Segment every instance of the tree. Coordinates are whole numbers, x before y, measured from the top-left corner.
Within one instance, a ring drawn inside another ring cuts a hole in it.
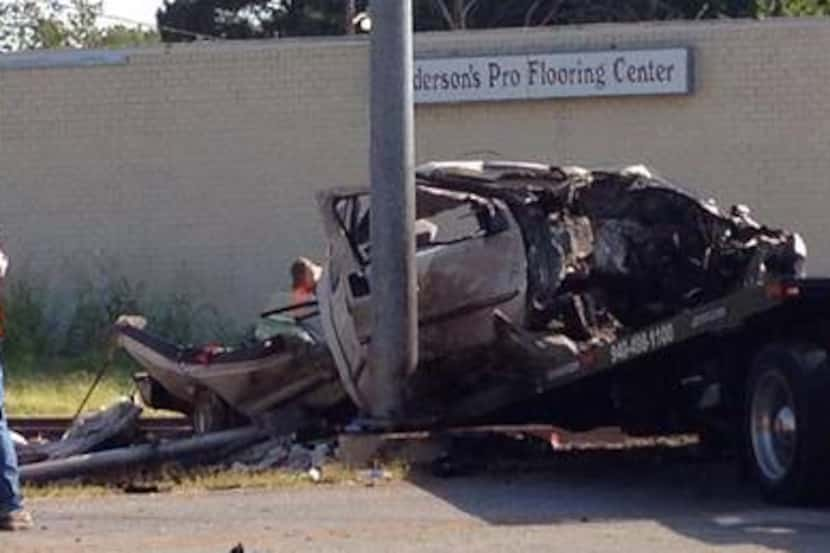
[[[14,51],[51,48],[95,48],[129,46],[158,41],[158,34],[154,31],[129,28],[122,25],[106,28],[100,28],[97,23],[102,13],[102,0],[72,0],[68,2],[59,0],[0,0],[0,51]]]
[[[523,27],[601,22],[627,22],[653,20],[694,19],[788,15],[818,15],[830,13],[830,0],[414,0],[414,28],[419,31],[454,30],[470,28]],[[367,9],[368,0],[165,0],[165,5],[157,14],[164,41],[191,40],[202,37],[215,37],[241,39],[288,36],[342,34],[350,32],[350,18],[355,12]]]
[[[7,51],[43,48],[72,47],[80,47],[98,40],[101,32],[96,26],[97,16],[101,9],[101,1],[85,0],[73,0],[68,5],[56,0],[13,0],[0,2],[0,49]]]
[[[185,41],[211,37],[232,39],[269,38],[290,36],[343,34],[348,32],[353,12],[367,9],[367,0],[167,0],[156,16],[163,41]]]
[[[415,0],[416,30],[506,27],[522,27],[589,23],[598,22],[626,22],[650,20],[685,19],[695,19],[721,17],[745,17],[754,15],[755,0],[596,0],[589,1],[573,0],[505,0],[498,2],[483,0]]]
[[[128,47],[133,47],[161,43],[161,38],[158,32],[152,29],[137,27],[129,27],[122,25],[115,25],[105,29],[97,42],[93,47],[110,49]]]
[[[41,21],[51,19],[57,10],[57,3],[48,3],[25,0],[21,2],[13,0],[0,2],[0,49],[7,51],[25,49],[41,45],[44,41],[43,33],[48,30],[41,26]]]
[[[758,0],[758,16],[821,16],[830,15],[830,0]]]

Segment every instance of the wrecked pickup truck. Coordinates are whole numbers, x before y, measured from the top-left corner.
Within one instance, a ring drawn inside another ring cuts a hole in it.
[[[418,168],[416,182],[416,247],[420,364],[405,380],[403,424],[422,427],[477,422],[544,422],[579,431],[613,424],[634,435],[696,432],[705,443],[732,443],[747,452],[767,498],[794,502],[827,493],[830,481],[822,475],[830,456],[830,364],[830,281],[804,278],[805,246],[798,234],[768,228],[754,221],[743,205],[725,211],[640,167],[611,171],[510,162],[432,163]],[[377,402],[371,357],[372,270],[368,188],[325,192],[318,198],[329,243],[329,257],[317,290],[326,339],[347,393],[364,414],[373,415]]]

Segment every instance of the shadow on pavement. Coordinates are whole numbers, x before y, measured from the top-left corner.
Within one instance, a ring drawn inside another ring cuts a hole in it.
[[[416,485],[461,510],[492,525],[545,525],[576,522],[653,521],[689,538],[711,545],[749,545],[797,553],[830,552],[830,509],[790,509],[769,506],[762,501],[754,485],[741,476],[735,462],[700,459],[687,448],[632,450],[599,450],[550,453],[514,463],[503,459],[482,469],[479,455],[478,471],[465,471],[462,464],[460,476],[439,478],[424,471],[416,471],[411,478]]]

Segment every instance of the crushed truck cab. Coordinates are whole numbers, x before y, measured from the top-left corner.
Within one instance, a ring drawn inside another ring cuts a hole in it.
[[[534,367],[547,372],[551,365],[569,367],[598,347],[612,343],[613,360],[617,363],[675,342],[672,324],[666,323],[645,333],[632,331],[772,277],[798,277],[806,252],[798,235],[759,226],[742,207],[725,214],[639,166],[616,172],[525,163],[433,163],[418,169],[416,185],[416,247],[420,364],[407,383],[408,410],[414,415],[439,417],[455,408],[459,400],[481,391],[483,378],[507,380]],[[359,407],[371,413],[373,400],[369,344],[371,340],[372,273],[368,189],[323,193],[319,202],[329,242],[329,259],[318,290],[325,334],[349,394]],[[454,390],[444,405],[436,396],[435,387]]]
[[[440,162],[419,167],[416,174],[416,224],[419,343],[419,365],[405,380],[404,427],[490,421],[548,422],[576,430],[616,424],[630,433],[698,432],[704,438],[729,436],[750,452],[765,493],[774,500],[797,500],[822,488],[807,482],[830,456],[827,400],[815,399],[817,389],[828,393],[827,347],[830,343],[830,287],[824,281],[803,279],[807,249],[797,233],[769,228],[753,219],[745,205],[722,210],[711,200],[704,201],[641,165],[612,171],[516,162]],[[370,356],[372,287],[384,285],[382,275],[372,275],[368,188],[326,191],[319,199],[330,255],[318,288],[323,328],[345,390],[365,414],[372,415],[377,399]]]

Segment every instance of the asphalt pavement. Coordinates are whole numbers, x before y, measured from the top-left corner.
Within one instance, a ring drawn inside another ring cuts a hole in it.
[[[325,551],[536,552],[634,552],[775,551],[824,553],[830,551],[830,510],[778,508],[763,504],[752,485],[744,481],[731,464],[651,455],[633,456],[617,450],[588,456],[564,454],[544,467],[521,470],[507,468],[451,478],[437,478],[418,472],[405,481],[368,486],[364,482],[266,490],[237,490],[191,494],[122,495],[78,500],[41,498],[30,503],[39,527],[28,533],[0,534],[0,552],[29,553],[39,552],[226,553],[239,543],[245,552]]]

